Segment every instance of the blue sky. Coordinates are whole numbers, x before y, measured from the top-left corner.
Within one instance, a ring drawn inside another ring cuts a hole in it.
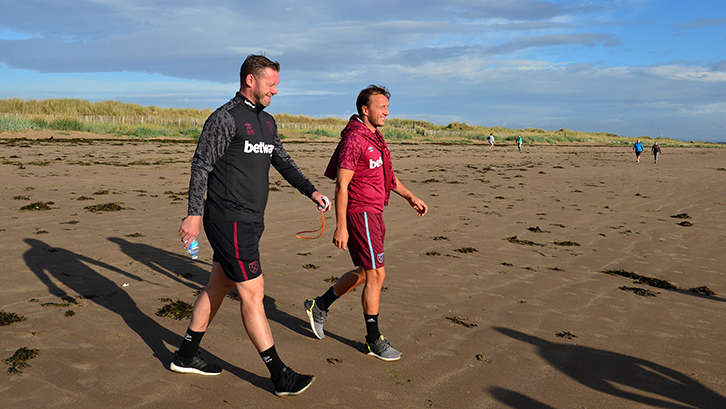
[[[0,98],[80,98],[94,101],[113,100],[166,107],[215,108],[227,101],[239,87],[238,68],[248,54],[261,52],[281,63],[281,83],[268,111],[319,117],[346,117],[355,111],[356,93],[369,84],[385,85],[391,90],[391,117],[427,120],[442,125],[457,121],[474,125],[609,132],[625,136],[664,136],[684,140],[726,141],[726,3],[722,0],[694,1],[640,0],[546,1],[542,0],[372,0],[368,1],[308,0],[231,1],[161,0],[0,0]]]

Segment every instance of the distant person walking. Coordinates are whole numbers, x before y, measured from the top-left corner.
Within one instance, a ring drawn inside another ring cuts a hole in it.
[[[633,146],[632,148],[635,152],[636,158],[636,163],[639,163],[640,159],[640,157],[644,149],[644,147],[639,138],[637,141]]]
[[[661,149],[657,142],[657,141],[653,144],[652,148],[652,152],[654,156],[654,163],[658,164],[657,163],[658,157],[661,151]]]
[[[341,134],[341,139],[325,171],[325,176],[336,180],[335,198],[336,228],[333,238],[334,245],[341,249],[348,249],[355,269],[345,273],[322,296],[304,301],[304,308],[309,318],[312,331],[319,340],[324,338],[323,325],[327,318],[328,310],[337,299],[360,285],[365,284],[361,295],[366,331],[366,344],[367,354],[386,361],[401,359],[402,353],[392,347],[389,341],[379,331],[379,305],[382,286],[386,275],[384,252],[384,242],[386,229],[382,216],[384,208],[388,203],[391,191],[404,198],[419,216],[424,216],[428,209],[427,205],[408,190],[395,176],[389,150],[383,136],[378,128],[384,126],[388,110],[390,94],[386,88],[372,85],[360,92],[356,104],[358,114],[352,116]]]
[[[519,153],[520,152],[522,152],[522,138],[520,134],[517,139],[517,144]]]
[[[494,144],[494,137],[492,133],[490,133],[490,135],[488,137],[489,148],[487,149],[491,150],[493,148]]]
[[[183,243],[190,243],[200,232],[202,224],[213,251],[213,263],[208,283],[194,303],[191,320],[183,340],[170,365],[171,371],[203,375],[219,375],[223,368],[207,361],[199,351],[200,342],[227,294],[234,288],[239,294],[242,323],[249,337],[269,371],[276,395],[297,395],[310,386],[315,376],[299,374],[284,364],[277,353],[264,306],[264,280],[260,263],[259,242],[264,229],[264,216],[269,194],[269,170],[271,165],[298,191],[308,197],[323,210],[328,211],[327,200],[304,175],[283,147],[274,118],[264,110],[276,94],[279,81],[279,64],[261,55],[249,55],[241,66],[240,73],[241,86],[235,97],[212,113],[205,123],[192,161],[189,193],[188,214],[178,232]]]

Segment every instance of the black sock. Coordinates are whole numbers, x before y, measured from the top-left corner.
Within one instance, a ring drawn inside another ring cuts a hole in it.
[[[328,310],[334,301],[336,301],[339,297],[335,292],[332,285],[327,291],[327,292],[320,297],[316,298],[316,302],[319,308],[324,311]]]
[[[198,350],[201,341],[205,333],[206,332],[195,332],[188,328],[185,335],[183,340],[177,352],[177,355],[182,358],[191,358],[195,356]]]
[[[277,382],[281,371],[285,366],[279,357],[277,353],[274,345],[267,350],[260,353],[260,355],[267,366],[267,367],[270,372],[273,383]]]
[[[378,314],[374,315],[370,315],[364,314],[366,325],[367,334],[366,337],[366,342],[371,343],[375,342],[381,336],[378,325]]]

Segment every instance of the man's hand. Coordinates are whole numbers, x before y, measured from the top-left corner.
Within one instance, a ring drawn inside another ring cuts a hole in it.
[[[347,250],[347,243],[349,236],[347,229],[343,228],[336,228],[333,238],[333,244],[340,249]]]
[[[179,234],[181,241],[185,244],[190,243],[193,239],[197,237],[201,230],[202,222],[202,215],[191,215],[184,219],[181,225],[179,230]]]
[[[330,211],[332,207],[329,198],[315,190],[311,197],[312,201],[317,204],[320,211],[326,212]]]
[[[423,216],[427,213],[428,209],[427,205],[420,199],[414,196],[413,195],[408,201],[411,206],[415,209],[418,215],[419,216]]]

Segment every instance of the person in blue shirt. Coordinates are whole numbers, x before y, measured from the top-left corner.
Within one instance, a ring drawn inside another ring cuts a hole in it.
[[[635,151],[636,159],[636,163],[639,163],[641,153],[643,152],[644,148],[643,144],[641,143],[640,139],[637,139],[637,142],[633,145],[632,149]]]

